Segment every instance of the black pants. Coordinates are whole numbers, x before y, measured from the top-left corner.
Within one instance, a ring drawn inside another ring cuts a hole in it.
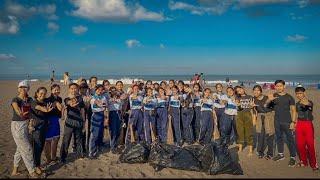
[[[276,138],[278,153],[284,153],[284,139],[283,134],[285,134],[287,139],[287,144],[290,154],[291,157],[295,157],[296,155],[296,150],[295,143],[292,130],[290,130],[290,124],[287,123],[283,124],[277,123],[277,121],[275,121],[275,128]]]
[[[42,127],[37,128],[34,132],[33,130],[32,137],[33,153],[34,163],[36,167],[39,167],[41,164],[41,155],[44,147],[45,141],[46,126],[42,125]]]
[[[267,148],[267,155],[273,156],[274,140],[274,135],[271,135],[265,134],[264,130],[263,132],[259,133],[257,133],[257,152],[260,154],[264,154],[264,152]]]
[[[61,159],[63,161],[65,161],[66,158],[68,153],[68,150],[70,143],[73,132],[74,133],[76,145],[76,152],[78,156],[83,157],[83,137],[82,128],[78,128],[72,127],[66,124],[64,128],[64,132],[63,137],[60,153]]]

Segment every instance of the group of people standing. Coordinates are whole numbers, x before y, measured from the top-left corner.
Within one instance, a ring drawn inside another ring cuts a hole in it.
[[[47,98],[47,89],[43,87],[38,88],[33,99],[28,95],[29,85],[27,81],[20,82],[18,86],[18,96],[12,100],[13,114],[11,129],[17,148],[14,159],[13,175],[17,174],[19,163],[22,158],[31,176],[40,176],[43,172],[41,157],[42,151],[45,150],[46,164],[55,163],[57,159],[56,155],[60,132],[60,119],[65,119],[60,155],[60,162],[66,163],[70,142],[73,138],[73,148],[79,158],[84,158],[87,153],[89,159],[95,159],[104,145],[103,137],[106,127],[110,130],[110,153],[119,153],[121,144],[125,146],[135,142],[143,142],[149,144],[155,142],[168,143],[169,136],[168,128],[172,129],[173,143],[178,146],[197,144],[204,145],[218,139],[227,146],[237,143],[240,152],[247,145],[249,149],[249,155],[253,154],[256,139],[256,151],[259,158],[271,159],[279,161],[284,159],[284,133],[290,153],[289,166],[295,166],[297,150],[300,160],[298,166],[310,166],[314,171],[318,169],[315,152],[312,119],[313,103],[307,99],[304,87],[297,87],[295,90],[298,102],[285,91],[285,83],[282,79],[275,82],[276,93],[264,95],[261,86],[257,85],[253,87],[253,96],[247,94],[244,86],[228,86],[224,92],[223,84],[216,84],[214,93],[211,89],[202,86],[196,81],[186,85],[183,81],[170,80],[169,83],[163,81],[159,84],[151,81],[141,82],[134,82],[125,92],[123,82],[119,81],[113,87],[107,79],[99,85],[97,77],[91,77],[88,84],[85,79],[79,79],[77,83],[68,83],[68,95],[63,101],[60,95],[60,86],[56,84],[51,85],[51,95]],[[274,155],[275,141],[278,153]],[[31,143],[28,139],[31,134]]]

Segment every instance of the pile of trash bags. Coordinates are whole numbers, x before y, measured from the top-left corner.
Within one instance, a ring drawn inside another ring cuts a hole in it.
[[[149,163],[156,171],[160,171],[164,168],[171,168],[176,169],[193,171],[204,172],[211,175],[226,174],[239,175],[243,175],[242,169],[239,163],[234,161],[231,157],[231,155],[227,146],[216,142],[213,142],[209,144],[204,146],[198,145],[194,145],[183,147],[178,147],[174,145],[165,144],[159,143],[155,143],[150,146],[143,144],[133,144],[127,147],[126,148],[119,158],[120,163]]]

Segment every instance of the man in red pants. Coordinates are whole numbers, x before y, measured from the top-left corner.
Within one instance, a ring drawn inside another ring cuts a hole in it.
[[[300,167],[303,167],[308,166],[308,162],[309,160],[310,167],[314,170],[319,170],[316,158],[315,148],[314,131],[313,122],[312,124],[313,117],[312,113],[313,107],[313,102],[307,99],[305,91],[305,87],[300,86],[295,89],[296,97],[298,98],[298,102],[296,104],[296,109],[298,114],[298,118],[296,126],[296,143],[298,152],[300,159],[300,164],[299,162]]]

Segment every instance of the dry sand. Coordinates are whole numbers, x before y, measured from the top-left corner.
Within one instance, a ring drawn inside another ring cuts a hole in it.
[[[135,165],[117,163],[118,159],[118,155],[114,155],[106,151],[95,160],[83,159],[85,160],[74,159],[71,155],[66,165],[62,166],[57,165],[50,168],[53,172],[47,178],[134,178],[217,178],[320,178],[320,172],[314,172],[309,168],[290,168],[287,166],[288,160],[288,151],[286,147],[285,150],[286,160],[279,162],[274,162],[270,160],[259,159],[254,155],[251,157],[247,157],[248,150],[246,149],[233,158],[238,158],[245,174],[240,176],[225,175],[209,176],[204,173],[178,170],[168,168],[156,173],[152,167],[147,164],[133,164]],[[13,157],[16,147],[11,134],[10,127],[12,113],[12,109],[10,106],[11,99],[17,94],[17,81],[0,81],[0,87],[1,91],[0,100],[0,170],[0,178],[10,177],[11,170],[13,161]],[[319,121],[320,117],[320,91],[318,90],[312,89],[307,91],[309,98],[315,103],[314,111],[315,119],[314,123],[315,129],[315,135],[316,147],[319,148],[320,140],[320,125]],[[33,95],[37,87],[44,86],[49,88],[50,82],[33,82],[31,85],[30,95]],[[20,178],[27,177],[27,172],[22,161],[20,169],[23,172]],[[66,97],[67,88],[62,86],[61,96]],[[293,95],[292,89],[288,89],[289,93]],[[63,127],[63,120],[61,123],[61,127]],[[60,147],[61,141],[60,139],[59,146]],[[317,155],[319,158],[319,154],[317,151]],[[249,94],[252,92],[249,89]]]

